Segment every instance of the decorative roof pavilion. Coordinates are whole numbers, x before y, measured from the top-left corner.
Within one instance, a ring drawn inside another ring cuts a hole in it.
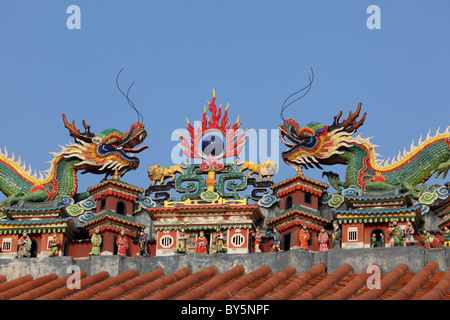
[[[279,200],[280,211],[276,215],[276,217],[266,222],[267,225],[277,230],[281,233],[282,245],[283,250],[287,250],[298,247],[300,243],[299,238],[300,229],[306,225],[311,236],[309,242],[309,246],[311,250],[318,250],[318,245],[316,236],[322,227],[329,227],[331,220],[324,218],[319,210],[319,199],[324,191],[329,185],[304,176],[303,174],[298,174],[292,177],[274,185],[271,187]]]

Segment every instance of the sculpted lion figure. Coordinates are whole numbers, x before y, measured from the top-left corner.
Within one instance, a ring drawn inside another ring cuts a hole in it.
[[[236,160],[235,163],[238,166],[242,165],[242,166],[239,171],[240,172],[244,172],[242,171],[248,170],[248,177],[252,179],[252,174],[258,174],[259,176],[260,181],[264,181],[263,180],[266,176],[268,181],[272,181],[271,178],[277,171],[277,163],[270,160],[263,161],[263,162],[259,164],[249,161],[244,161],[240,163],[236,162],[239,160]]]
[[[174,165],[167,168],[163,167],[158,164],[147,169],[149,179],[153,181],[152,185],[155,185],[159,180],[159,184],[163,184],[166,178],[170,177],[170,181],[174,180],[176,176],[174,175],[177,173],[184,174],[184,171],[181,169],[188,169],[188,164],[184,167],[180,165]]]

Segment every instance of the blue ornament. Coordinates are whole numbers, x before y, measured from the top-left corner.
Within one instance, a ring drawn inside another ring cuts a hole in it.
[[[204,155],[209,156],[219,156],[223,154],[224,148],[224,142],[221,136],[215,134],[211,134],[203,137],[202,142],[202,151]]]

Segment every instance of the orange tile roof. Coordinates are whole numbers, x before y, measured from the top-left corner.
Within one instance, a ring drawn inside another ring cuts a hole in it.
[[[430,262],[416,274],[408,272],[408,265],[400,264],[388,274],[381,274],[379,288],[369,289],[365,283],[371,274],[364,271],[359,274],[352,273],[353,268],[349,264],[345,264],[330,273],[326,273],[326,267],[322,262],[299,274],[294,267],[290,266],[276,273],[272,273],[270,267],[265,265],[247,274],[240,264],[220,274],[214,265],[192,273],[188,266],[166,275],[161,267],[141,275],[133,269],[113,277],[104,271],[88,276],[81,270],[80,275],[80,289],[70,288],[65,284],[69,276],[59,278],[53,273],[34,279],[29,275],[7,281],[5,276],[0,276],[0,300],[7,300],[166,300],[440,300],[450,300],[450,272],[439,272],[436,262]]]
[[[318,187],[322,189],[326,189],[329,188],[329,185],[325,183],[317,181],[313,179],[307,177],[301,174],[298,174],[278,183],[270,187],[274,190],[276,190],[293,182],[299,181],[309,183]]]

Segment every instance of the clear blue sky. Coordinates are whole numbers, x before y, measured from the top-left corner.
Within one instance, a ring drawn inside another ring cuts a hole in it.
[[[355,110],[359,102],[363,102],[363,111],[368,113],[364,126],[359,129],[363,137],[373,137],[372,142],[380,146],[376,151],[386,158],[394,156],[430,130],[444,129],[449,125],[450,85],[450,2],[446,0],[420,1],[402,0],[308,1],[292,0],[274,1],[256,0],[234,1],[199,0],[143,1],[90,1],[78,0],[30,1],[1,0],[0,5],[0,104],[2,119],[0,127],[0,146],[15,154],[38,171],[48,169],[49,153],[61,150],[58,146],[72,141],[62,123],[62,112],[80,127],[84,118],[94,132],[113,127],[125,132],[136,119],[136,115],[116,89],[115,78],[120,69],[124,68],[120,81],[125,89],[134,80],[131,97],[142,114],[149,135],[146,141],[149,148],[140,154],[141,167],[125,175],[122,180],[145,189],[150,183],[146,171],[152,164],[171,165],[170,153],[177,142],[171,141],[172,131],[186,126],[186,117],[192,121],[200,119],[205,104],[215,90],[218,104],[229,105],[230,119],[234,121],[240,113],[243,128],[266,129],[277,128],[282,122],[279,115],[282,102],[292,92],[304,86],[312,67],[315,73],[315,81],[309,94],[286,111],[285,116],[296,119],[301,126],[313,121],[330,124],[339,111]],[[66,27],[67,7],[74,4],[81,8],[81,30],[70,30]],[[381,30],[369,30],[366,25],[368,5],[378,5],[381,10]],[[280,169],[274,180],[280,181],[293,175],[295,171],[281,161],[281,153],[285,148],[280,141]],[[79,192],[99,182],[102,176],[79,175]],[[309,169],[305,175],[322,181],[320,169]],[[330,170],[343,174],[343,167],[325,167]]]

